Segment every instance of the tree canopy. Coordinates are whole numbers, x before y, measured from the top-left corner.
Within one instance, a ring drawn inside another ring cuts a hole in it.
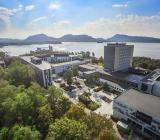
[[[69,118],[63,118],[59,120],[54,121],[56,122],[52,124],[51,124],[49,128],[49,130],[46,140],[85,140],[86,138],[86,130],[87,126],[85,124],[78,121],[67,119]]]
[[[65,80],[66,80],[68,85],[69,85],[70,87],[73,82],[73,78],[74,74],[73,76],[73,71],[69,69],[65,71],[63,76]]]
[[[160,68],[160,60],[158,59],[153,59],[145,57],[134,57],[133,60],[133,67],[141,67],[146,69],[153,70],[159,68]]]

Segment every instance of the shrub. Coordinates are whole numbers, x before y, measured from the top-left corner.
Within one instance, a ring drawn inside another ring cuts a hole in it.
[[[93,111],[97,109],[98,107],[99,109],[99,105],[95,102],[92,101],[87,107],[91,110]]]
[[[79,98],[80,101],[85,104],[85,105],[90,104],[91,100],[90,98],[84,95],[80,95]]]
[[[94,92],[98,92],[103,89],[102,88],[102,87],[98,87],[94,89]]]

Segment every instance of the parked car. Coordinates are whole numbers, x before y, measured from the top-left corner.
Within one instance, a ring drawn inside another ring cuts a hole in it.
[[[82,89],[82,86],[80,85],[76,86],[80,89]]]
[[[65,83],[61,83],[60,86],[60,87],[65,88],[66,86],[66,84]]]
[[[79,90],[77,89],[73,89],[72,92],[77,92]]]
[[[55,82],[60,83],[63,81],[61,80],[63,79],[59,78],[55,80]]]

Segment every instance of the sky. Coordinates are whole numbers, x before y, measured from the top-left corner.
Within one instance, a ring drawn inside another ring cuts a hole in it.
[[[59,37],[65,34],[86,34],[90,35],[94,37],[100,37],[107,38],[112,36],[116,34],[122,34],[144,36],[160,37],[160,0],[0,0],[0,37],[5,38],[26,38],[27,36],[36,34],[43,33],[50,36]]]

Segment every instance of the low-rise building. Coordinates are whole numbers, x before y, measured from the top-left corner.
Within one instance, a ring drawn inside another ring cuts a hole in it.
[[[63,72],[67,69],[71,69],[75,67],[77,67],[82,64],[88,63],[90,61],[86,60],[76,60],[67,62],[59,63],[50,63],[47,61],[42,60],[42,58],[38,58],[33,56],[24,56],[20,57],[22,61],[24,64],[28,64],[34,71],[35,73],[35,77],[38,83],[42,86],[46,88],[50,85],[51,85],[53,80],[58,76],[56,75],[60,75],[64,73]]]
[[[143,80],[140,80],[138,87],[138,89],[146,93],[151,94],[156,96],[160,96],[160,69],[157,69],[153,71],[142,79]]]
[[[37,82],[42,86],[46,88],[50,85],[52,84],[52,79],[51,74],[52,76],[51,68],[50,64],[46,62],[41,60],[41,59],[31,56],[22,56],[21,59],[23,63],[29,65],[34,71],[35,77]]]
[[[80,61],[82,60],[73,60],[75,61],[63,62],[64,63],[51,64],[52,72],[52,74],[57,74],[55,75],[63,73],[66,69],[73,69],[74,67],[78,67],[79,65],[87,63],[88,62],[84,60]]]
[[[114,100],[113,105],[113,116],[118,119],[123,121],[123,120],[135,128],[135,130],[139,131],[139,132],[148,137],[152,136],[153,137],[158,138],[156,139],[160,138],[160,108],[159,110],[160,104],[160,98],[152,95],[141,93],[140,91],[133,89],[131,89],[125,92]]]
[[[69,53],[61,52],[49,52],[51,53],[43,54],[39,54],[35,56],[39,58],[40,58],[45,61],[48,61],[50,63],[60,63],[72,61],[77,60],[81,60],[80,56],[76,55],[69,55]]]
[[[79,69],[80,72],[79,72],[81,76],[85,78],[89,78],[89,77],[94,75],[97,74],[99,75],[100,81],[102,83],[108,83],[111,88],[117,91],[122,92],[131,87],[138,88],[138,84],[140,80],[144,77],[143,75],[139,75],[132,73],[128,71],[129,72],[125,71],[127,72],[122,71],[114,72],[105,71],[104,69],[97,66],[90,64],[85,65],[87,64],[83,65],[79,65],[78,69]]]

